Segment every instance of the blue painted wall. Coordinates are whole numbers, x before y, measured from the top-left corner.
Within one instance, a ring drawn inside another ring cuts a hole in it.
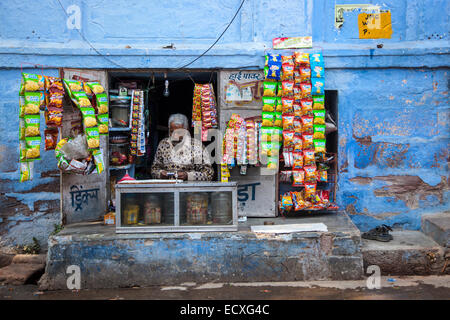
[[[247,0],[238,16],[219,43],[206,55],[194,63],[189,68],[210,68],[263,67],[264,55],[271,47],[271,38],[279,36],[313,35],[315,50],[323,50],[326,66],[326,89],[339,91],[339,163],[340,169],[338,201],[363,231],[380,223],[396,224],[411,229],[419,229],[421,214],[447,209],[449,202],[448,182],[449,112],[448,94],[449,86],[449,2],[445,0],[390,0],[380,3],[381,9],[391,10],[393,35],[391,39],[362,40],[358,38],[357,13],[346,13],[341,30],[334,28],[334,2],[323,0]],[[5,0],[0,3],[0,105],[1,118],[0,191],[1,202],[0,239],[4,245],[19,243],[31,238],[23,232],[14,232],[19,225],[32,233],[43,225],[43,217],[54,217],[47,221],[47,229],[57,217],[58,179],[55,175],[56,164],[52,152],[44,153],[44,161],[36,162],[36,176],[33,182],[20,185],[17,181],[19,176],[17,165],[17,93],[21,66],[29,67],[28,63],[46,65],[45,74],[56,75],[58,67],[101,68],[177,68],[190,61],[204,51],[224,29],[239,5],[241,0],[181,1],[101,1],[61,0],[64,9],[76,4],[80,9],[82,38],[78,32],[67,28],[67,17],[57,0],[34,1],[26,0],[21,2]],[[101,57],[87,42],[86,38],[105,57]],[[173,42],[175,49],[163,49]],[[341,4],[355,2],[342,0]]]

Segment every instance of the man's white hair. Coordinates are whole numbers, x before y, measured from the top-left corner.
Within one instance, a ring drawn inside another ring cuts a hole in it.
[[[175,114],[170,115],[168,122],[168,126],[170,131],[170,125],[171,123],[180,124],[182,125],[184,129],[188,130],[188,119],[185,115],[179,113]]]

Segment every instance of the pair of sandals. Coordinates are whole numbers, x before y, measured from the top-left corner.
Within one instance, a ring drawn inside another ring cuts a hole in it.
[[[384,224],[380,225],[382,226],[377,226],[377,227],[366,232],[361,235],[362,238],[370,240],[374,240],[383,242],[387,242],[393,240],[393,236],[389,233],[389,231],[393,231],[392,228]]]

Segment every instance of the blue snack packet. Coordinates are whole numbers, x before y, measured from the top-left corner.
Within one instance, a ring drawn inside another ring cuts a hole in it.
[[[312,95],[323,95],[324,93],[324,85],[325,83],[323,78],[311,78],[312,90]]]

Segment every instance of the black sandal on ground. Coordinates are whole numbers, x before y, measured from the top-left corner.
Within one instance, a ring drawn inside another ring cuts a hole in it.
[[[383,224],[383,225],[377,227],[366,232],[361,235],[363,239],[374,240],[383,242],[387,242],[393,240],[392,234],[391,236],[388,231],[392,231],[392,228],[388,226]]]

